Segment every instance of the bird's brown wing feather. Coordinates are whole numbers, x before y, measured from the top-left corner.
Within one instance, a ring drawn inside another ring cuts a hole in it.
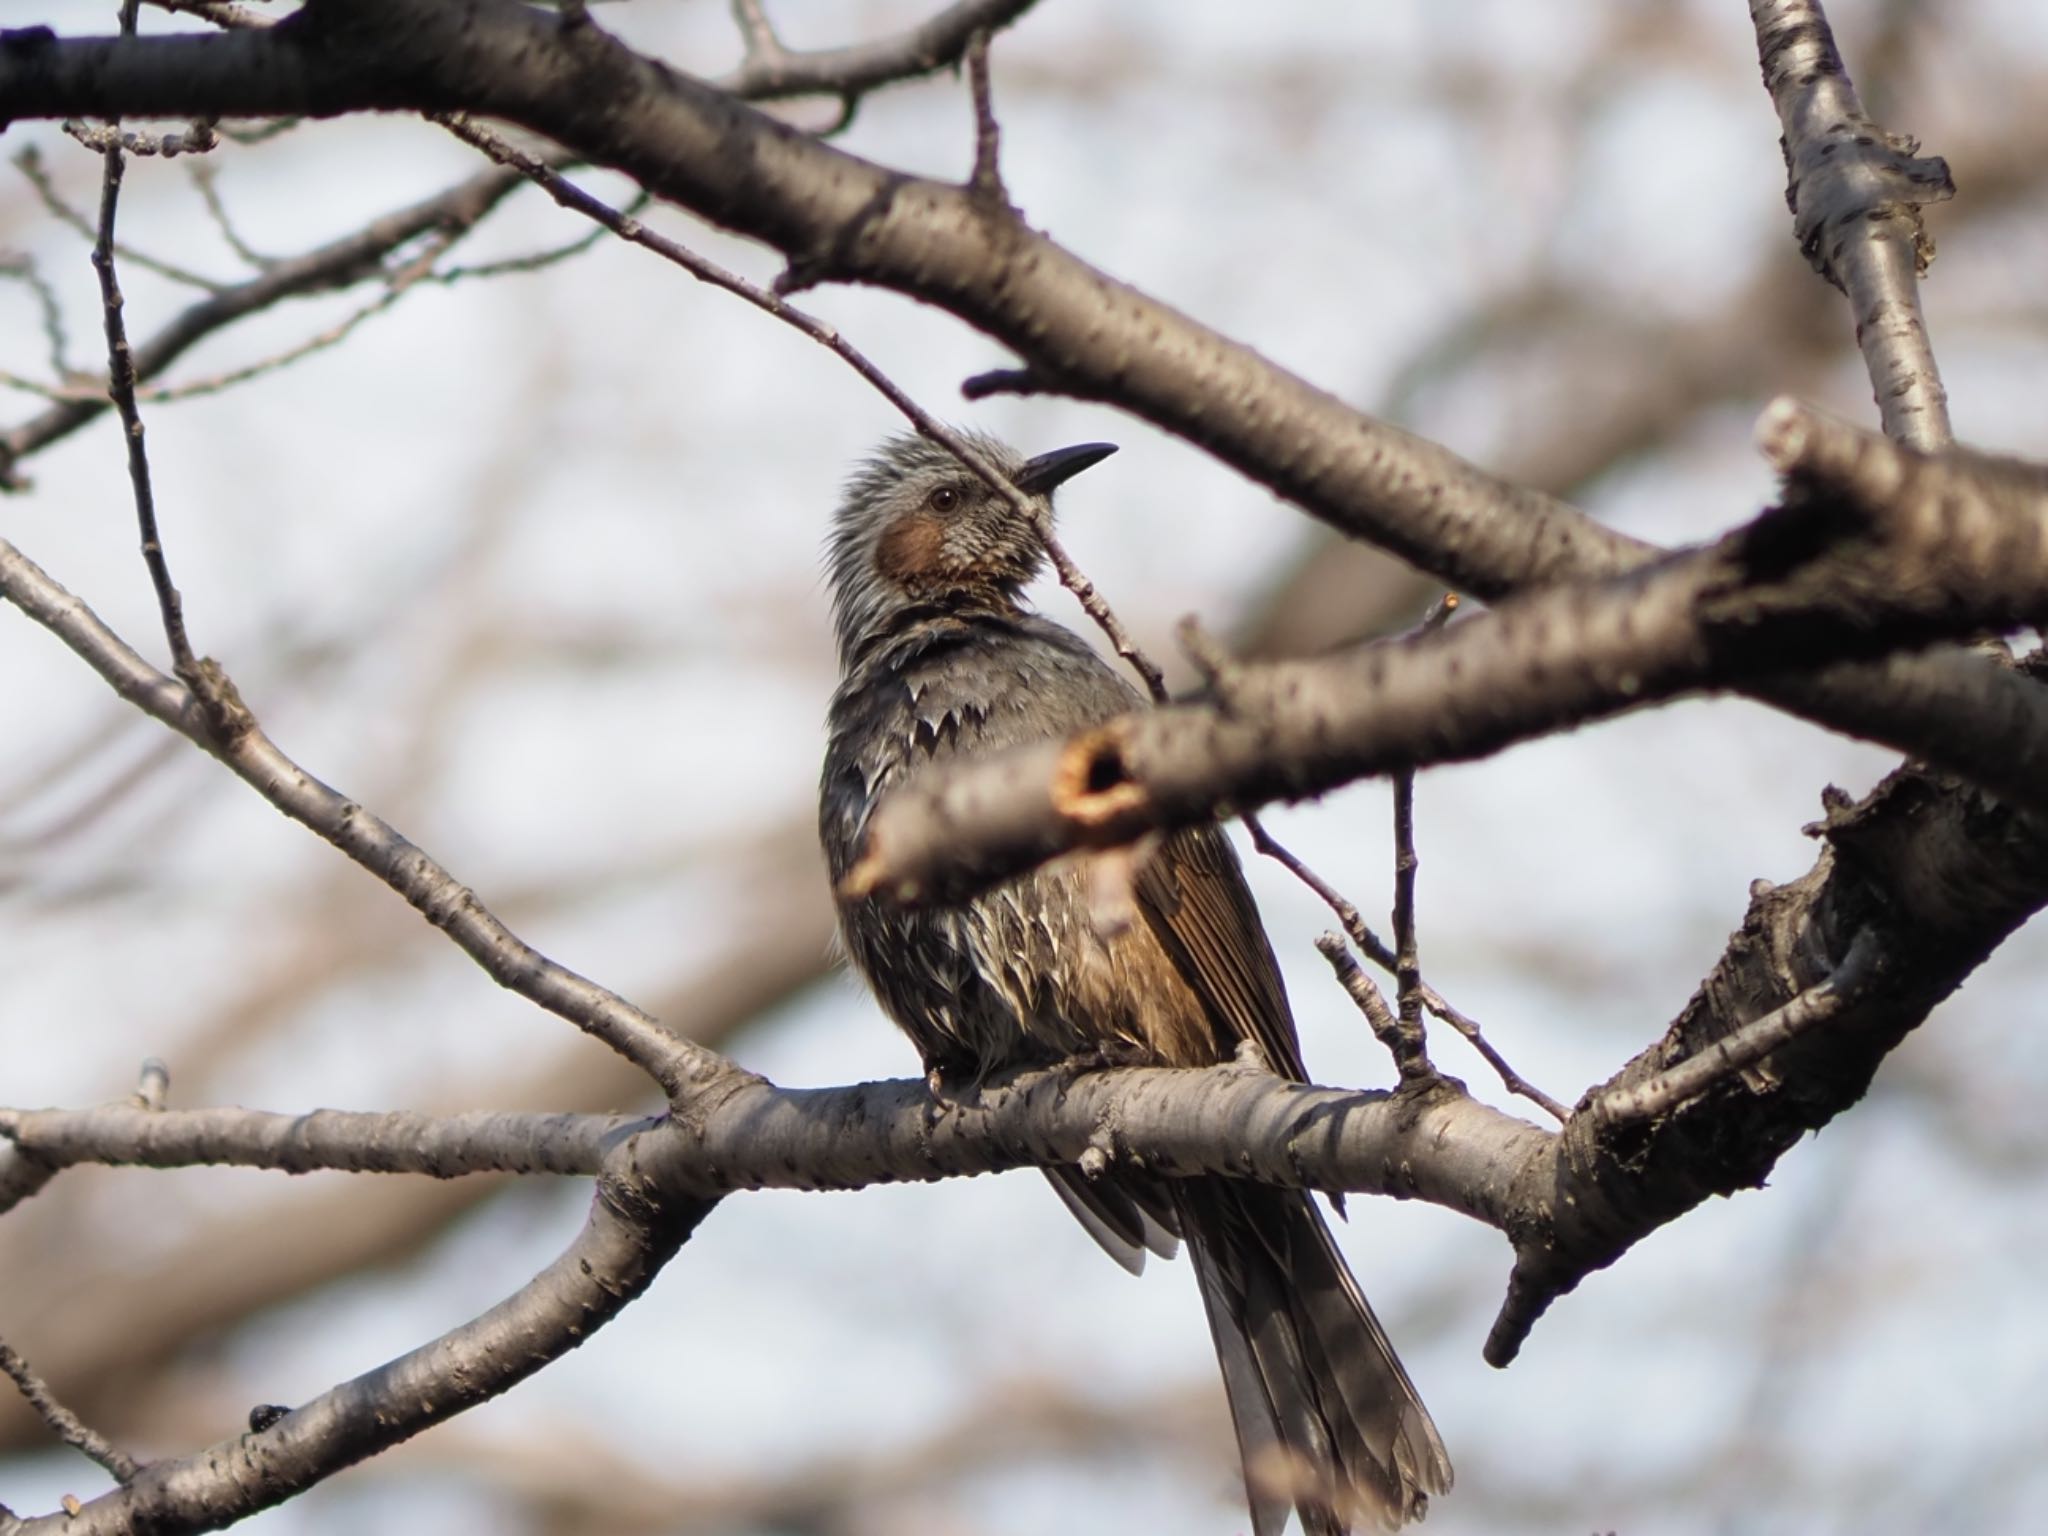
[[[1279,969],[1235,855],[1219,828],[1195,826],[1170,835],[1141,865],[1134,883],[1139,907],[1153,933],[1203,1005],[1219,1035],[1219,1059],[1228,1059],[1242,1039],[1256,1040],[1273,1072],[1296,1081],[1308,1081]]]

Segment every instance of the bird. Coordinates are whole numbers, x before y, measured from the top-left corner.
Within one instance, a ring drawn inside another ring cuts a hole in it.
[[[940,443],[914,433],[887,440],[849,475],[827,538],[826,560],[840,675],[829,706],[818,819],[845,955],[919,1052],[940,1094],[1024,1067],[1108,1061],[1191,1067],[1236,1061],[1249,1041],[1276,1075],[1308,1081],[1281,974],[1237,857],[1219,826],[1199,824],[1166,836],[1136,860],[1127,903],[1100,901],[1086,854],[1037,868],[958,905],[905,905],[845,890],[877,802],[916,776],[1027,743],[1072,735],[1145,702],[1078,634],[1030,610],[1024,591],[1048,558],[1041,527]],[[1255,1536],[1278,1536],[1292,1508],[1308,1536],[1400,1527],[1452,1486],[1452,1466],[1436,1428],[1308,1193],[1222,1175],[1174,1178],[1114,1166],[1092,1179],[1077,1166],[1045,1169],[1054,1189],[1097,1244],[1132,1273],[1187,1242],[1224,1380]],[[1026,458],[991,435],[966,432],[968,443],[1049,521],[1054,490],[1117,449],[1089,442]]]

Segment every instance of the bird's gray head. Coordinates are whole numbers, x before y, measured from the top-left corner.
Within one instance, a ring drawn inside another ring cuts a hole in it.
[[[885,442],[848,480],[830,537],[827,560],[841,665],[849,668],[865,642],[913,607],[1014,612],[1023,587],[1038,573],[1046,555],[1037,527],[937,442],[908,434]],[[966,438],[980,455],[1022,491],[1046,504],[1058,485],[1116,450],[1109,444],[1084,444],[1026,459],[994,437],[970,432]]]

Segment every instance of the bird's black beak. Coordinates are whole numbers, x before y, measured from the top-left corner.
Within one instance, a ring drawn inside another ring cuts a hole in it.
[[[1087,443],[1054,450],[1029,459],[1012,479],[1016,488],[1028,495],[1046,495],[1074,476],[1118,451],[1117,445],[1106,443]]]

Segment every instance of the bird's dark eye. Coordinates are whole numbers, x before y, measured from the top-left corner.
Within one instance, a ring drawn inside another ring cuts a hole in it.
[[[927,505],[936,512],[945,513],[955,510],[961,502],[961,493],[957,488],[950,486],[940,486],[932,491],[927,498]]]

